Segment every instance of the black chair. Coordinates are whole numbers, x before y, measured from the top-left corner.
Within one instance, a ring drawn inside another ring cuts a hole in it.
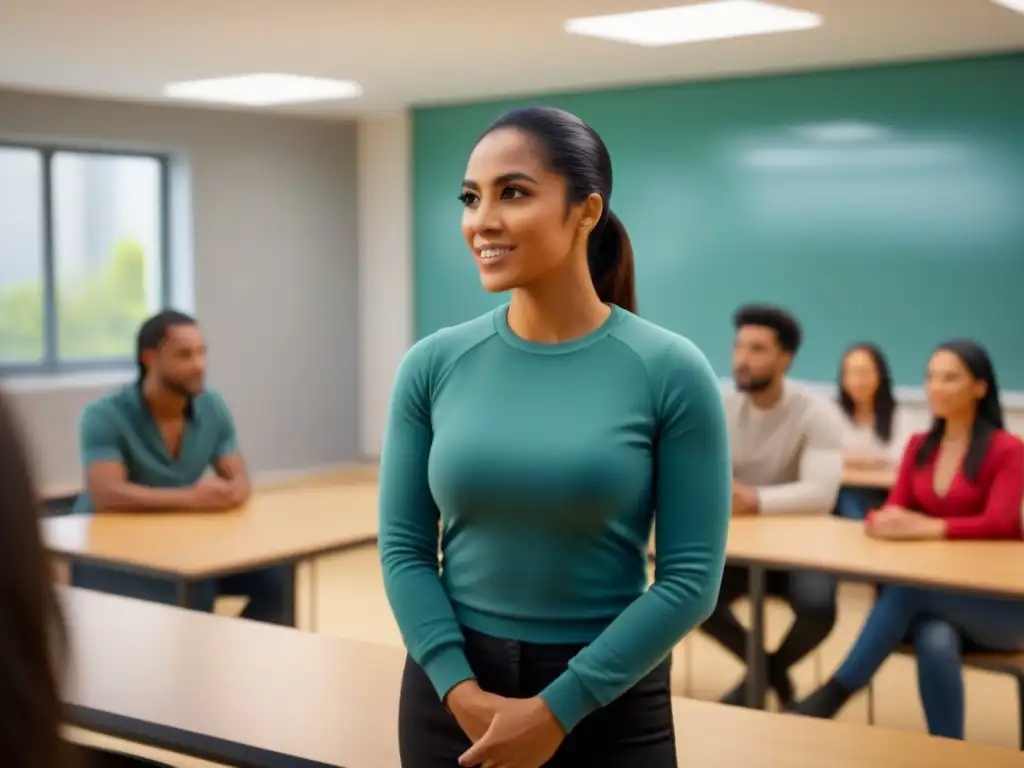
[[[62,516],[70,513],[77,499],[77,494],[68,496],[52,497],[43,499],[43,506],[46,516]]]
[[[1024,752],[1024,653],[1014,652],[993,652],[967,646],[964,650],[962,662],[963,666],[1008,675],[1014,678],[1017,684],[1018,693],[1019,747]],[[874,688],[872,679],[867,687],[868,723],[873,725],[875,721]],[[915,651],[912,645],[902,645],[898,652],[903,655],[914,656]]]

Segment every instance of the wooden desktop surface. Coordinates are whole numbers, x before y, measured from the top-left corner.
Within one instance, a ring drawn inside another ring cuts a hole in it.
[[[844,470],[843,481],[843,486],[871,488],[886,490],[890,489],[895,482],[897,472],[895,467],[882,467],[869,469],[856,469],[848,468]]]
[[[937,587],[1014,598],[1024,597],[1024,542],[1016,541],[878,541],[866,535],[863,523],[831,517],[764,516],[732,519],[726,553],[731,562],[821,570],[859,578]]]
[[[362,643],[69,588],[61,590],[72,630],[74,671],[67,698],[77,725],[219,761],[257,766],[398,768],[397,745],[397,705],[404,652],[398,648]],[[999,768],[1021,765],[1019,753],[997,748],[936,739],[923,735],[753,711],[677,698],[674,703],[680,765],[689,768],[756,766],[760,768],[858,768],[869,765],[879,768],[950,768],[971,765]]]
[[[375,768],[399,765],[395,733],[396,707],[404,655],[399,648],[355,642],[241,619],[229,618],[74,588],[61,589],[71,631],[73,670],[67,698],[73,725],[230,764],[274,765],[256,755],[244,760],[236,745],[302,758],[314,765]],[[225,744],[201,744],[195,736],[210,737]]]
[[[128,566],[180,578],[199,579],[312,557],[377,540],[377,483],[370,482],[291,488],[256,492],[244,508],[228,512],[127,513],[65,516],[44,519],[42,523],[46,545],[56,556],[83,562]]]
[[[990,768],[1008,768],[1021,765],[1020,753],[1002,748],[937,738],[918,733],[901,732],[880,727],[805,718],[674,697],[673,706],[679,768],[913,768],[964,768],[969,765]]]
[[[252,478],[253,486],[259,490],[264,490],[315,485],[329,485],[352,482],[376,482],[379,476],[379,464],[362,462],[344,464],[328,469],[311,471],[256,473]],[[83,489],[80,479],[67,482],[47,484],[40,488],[40,495],[43,500],[52,500],[66,498],[73,498],[82,493]]]

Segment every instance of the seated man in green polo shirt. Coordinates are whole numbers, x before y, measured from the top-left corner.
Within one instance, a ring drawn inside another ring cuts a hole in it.
[[[250,485],[244,461],[238,446],[233,419],[222,397],[204,388],[206,346],[195,319],[170,309],[153,316],[140,327],[137,342],[139,379],[89,404],[83,412],[80,429],[82,461],[86,477],[86,491],[77,498],[73,513],[132,511],[213,511],[237,508],[249,498]],[[218,594],[243,595],[249,598],[243,617],[272,623],[293,624],[294,605],[293,576],[290,568],[270,568],[204,582],[189,589],[190,607],[210,611]],[[72,581],[77,586],[162,602],[175,602],[174,584],[104,568],[78,564],[73,568]]]

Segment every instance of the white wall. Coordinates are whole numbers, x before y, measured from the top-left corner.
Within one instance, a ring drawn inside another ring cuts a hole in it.
[[[64,140],[113,148],[129,146],[172,152],[177,159],[174,190],[176,248],[193,251],[177,276],[191,285],[176,285],[175,295],[185,301],[194,293],[195,309],[210,346],[210,384],[223,392],[236,418],[245,453],[255,472],[321,467],[359,459],[357,184],[356,126],[348,123],[0,92],[0,138]],[[77,420],[83,406],[119,381],[109,377],[45,381],[6,381],[26,422],[44,488],[77,486],[81,476],[77,445]]]
[[[360,361],[360,446],[364,455],[379,458],[391,386],[399,363],[413,339],[412,187],[410,114],[404,112],[360,122],[358,129],[359,209]]]

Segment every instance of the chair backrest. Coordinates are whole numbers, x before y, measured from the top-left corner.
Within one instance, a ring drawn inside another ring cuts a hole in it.
[[[77,499],[77,494],[68,496],[43,498],[43,507],[44,511],[47,516],[56,516],[65,515],[70,513]]]

